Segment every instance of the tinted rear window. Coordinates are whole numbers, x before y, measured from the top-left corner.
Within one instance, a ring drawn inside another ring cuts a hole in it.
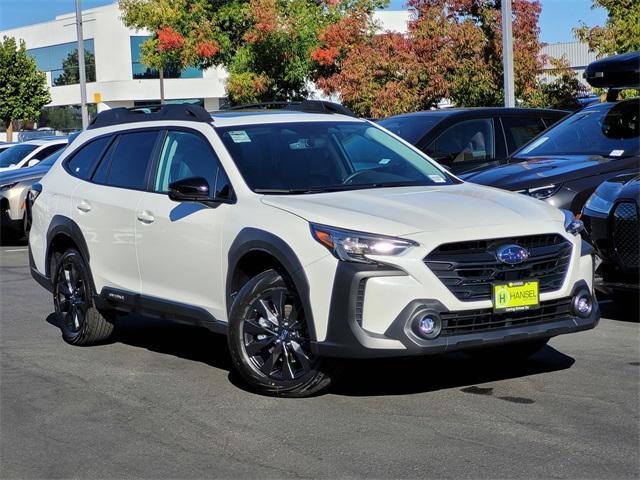
[[[117,187],[136,189],[143,189],[145,186],[147,170],[159,131],[145,131],[125,134],[119,136],[109,149],[94,176],[94,181]]]
[[[74,154],[67,164],[67,168],[72,175],[85,180],[90,177],[102,153],[111,139],[111,137],[102,137],[83,146]]]

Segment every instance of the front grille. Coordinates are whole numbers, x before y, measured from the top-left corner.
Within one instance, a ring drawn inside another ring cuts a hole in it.
[[[557,233],[540,235],[459,242],[444,244],[435,249],[424,259],[425,263],[442,282],[460,301],[473,301],[491,299],[492,293],[492,284],[496,282],[534,279],[539,281],[539,289],[541,293],[558,290],[562,285],[567,272],[572,250],[572,243]],[[531,255],[526,261],[517,265],[509,265],[499,262],[495,253],[498,248],[508,244],[517,244],[527,249]]]
[[[613,246],[623,266],[627,268],[636,268],[639,266],[640,234],[640,226],[638,216],[638,211],[635,203],[627,202],[623,202],[618,204],[613,214]]]
[[[539,324],[560,320],[571,316],[571,298],[562,298],[541,303],[539,308],[527,311],[494,313],[492,308],[479,310],[441,313],[442,324],[442,336],[448,336],[480,332],[528,325]]]

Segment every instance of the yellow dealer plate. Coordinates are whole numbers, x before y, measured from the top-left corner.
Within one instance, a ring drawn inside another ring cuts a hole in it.
[[[531,309],[539,307],[539,282],[534,280],[529,281],[509,282],[493,285],[493,290],[494,310],[500,312],[511,312]]]

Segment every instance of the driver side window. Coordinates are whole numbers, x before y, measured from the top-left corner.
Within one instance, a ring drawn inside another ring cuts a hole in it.
[[[450,165],[462,162],[480,161],[495,158],[493,124],[492,118],[482,118],[463,121],[449,128],[435,139],[426,149],[426,153],[441,164]]]
[[[161,150],[160,159],[154,186],[156,192],[165,193],[169,192],[169,185],[176,181],[193,177],[202,177],[206,179],[209,185],[210,195],[228,193],[229,187],[226,176],[220,166],[219,160],[206,140],[199,135],[183,131],[168,131]],[[216,185],[217,180],[225,185]]]

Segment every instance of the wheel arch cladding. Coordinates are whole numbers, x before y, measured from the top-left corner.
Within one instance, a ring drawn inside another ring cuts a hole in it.
[[[227,313],[230,313],[234,295],[246,282],[247,276],[251,276],[272,268],[277,270],[282,269],[289,276],[297,291],[304,308],[310,335],[312,339],[316,339],[316,334],[309,292],[309,284],[302,265],[292,248],[281,238],[269,232],[253,228],[245,228],[238,233],[228,252],[228,267],[226,281],[226,299]]]
[[[47,277],[51,278],[51,257],[54,252],[58,252],[62,253],[71,247],[77,249],[88,267],[90,258],[88,248],[83,234],[79,226],[70,218],[60,215],[55,215],[52,219],[47,232],[47,247],[45,257],[46,261],[45,266]],[[93,279],[90,272],[91,282],[93,283]]]

